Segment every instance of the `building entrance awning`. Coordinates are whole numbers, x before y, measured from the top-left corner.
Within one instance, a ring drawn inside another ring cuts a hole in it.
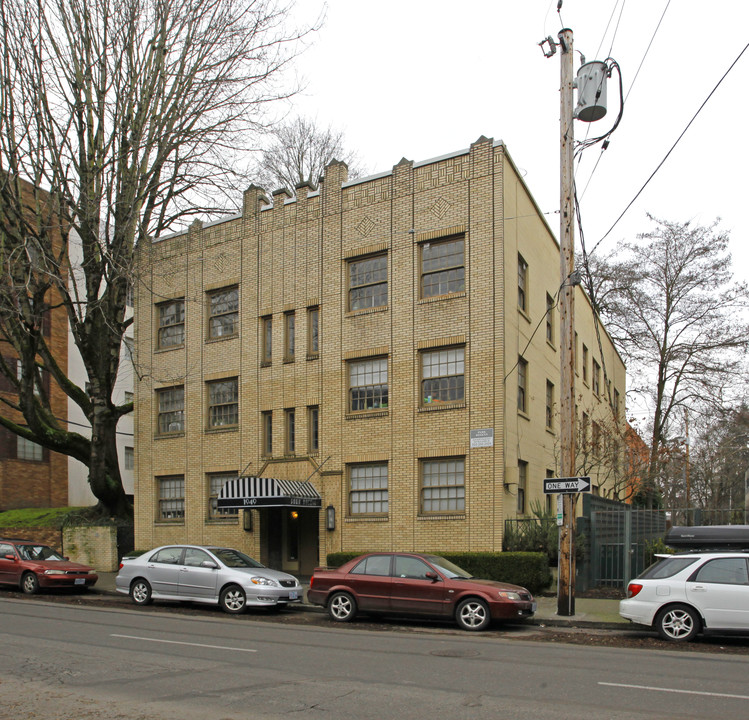
[[[306,507],[321,508],[321,497],[312,484],[307,481],[294,481],[270,478],[250,477],[239,477],[227,481],[222,488],[217,498],[217,505],[218,509],[242,508],[246,509],[268,507]]]

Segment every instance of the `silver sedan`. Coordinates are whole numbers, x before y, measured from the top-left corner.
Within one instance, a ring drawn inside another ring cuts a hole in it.
[[[288,603],[301,602],[303,589],[298,580],[290,574],[267,568],[247,555],[235,549],[209,546],[183,545],[167,545],[149,551],[137,557],[123,558],[116,580],[116,591],[129,595],[136,605],[145,605],[154,600],[192,601],[218,605],[227,613],[241,613],[248,607],[283,607]]]

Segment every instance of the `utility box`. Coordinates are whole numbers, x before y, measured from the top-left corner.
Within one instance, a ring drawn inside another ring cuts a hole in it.
[[[608,69],[605,63],[600,61],[592,61],[581,66],[577,74],[578,103],[575,109],[575,118],[585,122],[592,122],[603,118],[607,112],[607,96],[606,89],[608,74]]]

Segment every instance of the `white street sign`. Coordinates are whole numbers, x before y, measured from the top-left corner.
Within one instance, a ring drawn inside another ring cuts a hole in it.
[[[591,482],[590,477],[584,477],[562,478],[544,478],[544,494],[559,493],[568,493],[589,492],[591,489]]]

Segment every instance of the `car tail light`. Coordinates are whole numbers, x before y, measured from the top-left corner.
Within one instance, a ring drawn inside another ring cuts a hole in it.
[[[122,569],[124,564],[125,563],[120,562],[119,565],[119,569]]]
[[[643,586],[642,584],[634,583],[629,583],[627,591],[627,598],[631,598],[635,596],[642,590]]]
[[[309,587],[311,588],[313,584],[314,580],[314,576],[311,576],[309,582]]]

